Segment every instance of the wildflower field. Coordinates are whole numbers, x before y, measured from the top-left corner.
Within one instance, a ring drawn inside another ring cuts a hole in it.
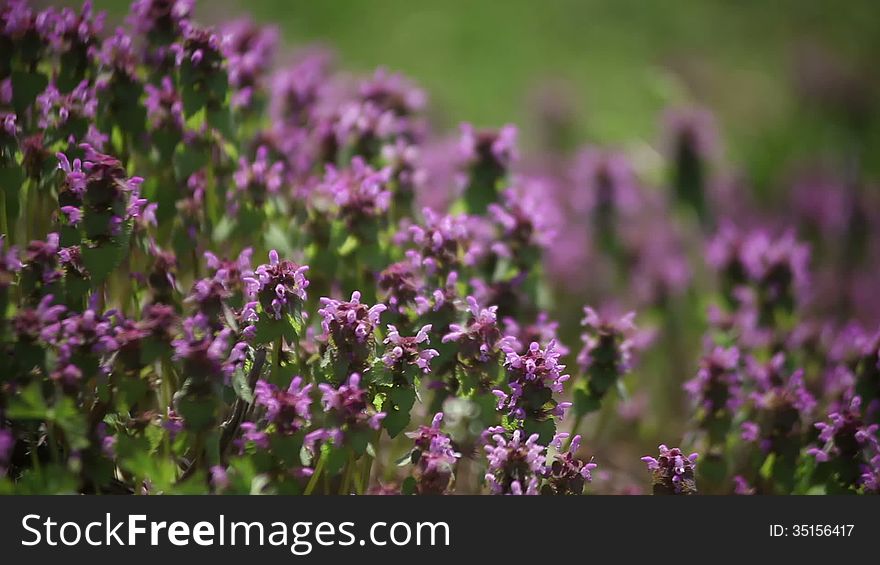
[[[390,69],[355,74],[324,47],[285,48],[277,29],[243,18],[206,26],[197,20],[191,0],[136,0],[114,25],[88,3],[74,9],[2,0],[0,21],[0,493],[402,495],[483,494],[548,495],[619,494],[880,494],[880,224],[875,158],[862,149],[877,146],[877,81],[805,66],[802,79],[812,113],[832,113],[842,141],[833,165],[809,156],[801,168],[764,158],[762,180],[780,178],[767,170],[786,167],[787,181],[755,191],[725,153],[724,131],[708,108],[683,104],[664,111],[654,141],[633,151],[579,142],[565,105],[551,96],[538,100],[539,125],[527,141],[516,125],[437,127],[428,90]]]

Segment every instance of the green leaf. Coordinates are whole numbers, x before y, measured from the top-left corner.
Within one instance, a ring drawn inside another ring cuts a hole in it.
[[[56,403],[51,412],[50,417],[64,432],[66,441],[71,449],[76,451],[84,449],[89,446],[89,441],[86,435],[87,428],[85,415],[79,411],[74,400],[69,397],[64,396]]]
[[[412,477],[407,477],[403,482],[401,486],[401,495],[412,495],[416,494],[417,490],[417,484],[416,480]]]
[[[95,247],[82,246],[81,253],[84,266],[88,272],[93,285],[97,285],[103,282],[122,262],[128,252],[129,240],[132,228],[130,220],[122,228],[121,235],[107,242],[103,242]]]
[[[41,73],[33,72],[13,71],[12,75],[13,95],[13,106],[17,114],[20,116],[24,115],[26,110],[35,100],[37,96],[45,90],[48,85],[49,81],[47,76]]]
[[[330,445],[327,445],[327,458],[325,464],[326,472],[330,475],[338,474],[343,468],[348,460],[349,456],[349,449],[346,447],[338,447]]]
[[[173,164],[175,175],[179,180],[183,181],[189,178],[192,174],[205,167],[209,161],[209,157],[208,150],[201,144],[180,144],[175,152],[173,159]]]
[[[263,344],[274,343],[279,337],[283,337],[289,342],[295,341],[297,337],[297,333],[290,317],[285,316],[280,320],[274,318],[263,312],[259,314],[259,319],[255,325],[254,344]]]
[[[300,466],[300,453],[302,448],[305,432],[301,431],[288,436],[284,436],[275,434],[270,438],[270,444],[273,455],[279,459],[286,467]]]
[[[234,372],[232,384],[237,397],[249,404],[254,403],[254,396],[247,379],[247,376],[243,368],[240,367]]]
[[[387,406],[383,406],[386,416],[381,423],[388,433],[390,437],[394,438],[408,426],[411,418],[410,413],[415,401],[415,393],[413,389],[408,387],[395,387],[388,391],[387,396],[389,401]]]
[[[217,399],[212,396],[194,396],[196,397],[183,396],[178,400],[177,405],[179,414],[184,418],[187,428],[196,431],[203,431],[212,428],[215,424],[217,417]]]
[[[9,418],[13,420],[44,420],[47,418],[48,408],[43,397],[39,383],[34,382],[21,390],[20,394],[12,398],[6,413]]]
[[[596,398],[583,388],[578,388],[574,389],[573,398],[573,405],[576,415],[585,415],[598,410],[601,405],[600,399]]]
[[[357,238],[353,235],[349,235],[340,246],[338,250],[338,254],[343,257],[347,256],[354,252],[358,247],[359,242]]]
[[[539,443],[545,445],[549,444],[552,440],[556,432],[556,425],[554,419],[548,419],[543,421],[527,420],[523,421],[523,430],[526,437],[536,433],[539,435]]]

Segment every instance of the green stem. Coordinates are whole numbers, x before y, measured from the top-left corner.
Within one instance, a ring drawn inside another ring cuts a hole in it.
[[[357,472],[353,472],[352,477],[354,484],[356,494],[362,495],[366,492],[362,481],[360,476]]]
[[[4,189],[3,193],[0,197],[0,234],[5,235],[7,239],[6,244],[7,246],[11,245],[11,241],[12,237],[8,229],[8,223],[6,207],[6,201],[7,195]]]
[[[327,457],[326,453],[322,453],[317,464],[314,472],[308,483],[304,492],[304,495],[310,495],[314,491],[323,472]]]
[[[353,474],[353,470],[355,466],[353,455],[350,455],[348,460],[345,466],[344,476],[340,490],[339,495],[346,495],[350,493],[350,487],[352,479]]]
[[[361,476],[361,484],[365,487],[369,485],[370,475],[371,477],[372,464],[374,459],[371,455],[367,454],[365,458],[363,473]],[[378,451],[379,441],[381,437],[382,429],[380,426],[380,429],[376,431],[373,444],[374,452]]]
[[[283,336],[279,336],[276,341],[273,348],[273,356],[272,377],[274,381],[278,382],[280,377],[281,362],[281,358],[283,343]]]

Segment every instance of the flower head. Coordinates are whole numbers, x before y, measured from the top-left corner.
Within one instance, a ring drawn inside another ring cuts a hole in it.
[[[492,494],[527,495],[538,495],[540,482],[545,472],[545,447],[538,444],[539,434],[533,434],[524,440],[522,438],[523,434],[522,430],[515,430],[508,439],[501,431],[490,430],[490,442],[484,446],[488,462],[488,467],[485,478]]]
[[[504,365],[507,370],[510,393],[497,389],[492,392],[498,397],[498,409],[507,411],[510,417],[520,420],[542,421],[554,416],[561,418],[571,403],[567,402],[557,402],[552,396],[563,392],[563,383],[571,377],[562,373],[566,366],[558,363],[561,354],[556,348],[555,342],[551,341],[546,348],[541,348],[537,342],[532,342],[527,351],[522,354],[509,344],[504,346],[505,359]]]
[[[557,452],[546,467],[544,475],[545,483],[541,493],[560,495],[578,495],[582,494],[586,484],[592,481],[591,471],[598,466],[591,461],[585,461],[574,456],[580,447],[581,435],[575,435],[565,452]],[[563,440],[569,437],[569,433],[560,433],[555,436],[552,444],[559,449]]]
[[[436,494],[445,494],[451,486],[454,474],[454,468],[461,455],[453,449],[450,437],[439,429],[444,416],[442,412],[435,415],[430,426],[420,426],[417,432],[410,432],[406,435],[414,440],[413,461],[416,466],[415,474],[418,493],[423,495]]]
[[[254,392],[255,401],[256,405],[265,408],[265,420],[274,426],[277,431],[282,434],[290,434],[306,427],[310,421],[311,391],[313,384],[303,385],[303,379],[298,376],[293,378],[288,388],[283,390],[261,379],[257,381]]]
[[[442,339],[443,343],[454,342],[459,343],[459,358],[469,363],[484,363],[501,353],[503,346],[513,344],[513,338],[503,335],[499,326],[497,318],[497,306],[483,308],[479,305],[474,297],[467,297],[468,312],[469,316],[466,324],[450,324],[449,331]]]
[[[306,438],[307,445],[320,440],[331,440],[337,445],[341,445],[345,433],[356,433],[368,430],[378,430],[385,416],[383,412],[375,412],[369,402],[369,393],[367,389],[360,386],[360,374],[355,373],[350,376],[346,382],[337,387],[324,383],[317,385],[322,394],[321,402],[327,419],[326,425],[322,428],[309,433]]]
[[[653,494],[658,495],[689,495],[697,493],[696,483],[694,475],[698,453],[693,453],[686,458],[678,447],[670,449],[665,445],[659,445],[659,456],[655,458],[648,456],[641,458],[647,465],[653,476]]]
[[[430,373],[430,360],[440,354],[435,349],[425,348],[420,348],[420,343],[429,344],[429,336],[432,326],[429,324],[422,327],[414,337],[402,337],[394,325],[388,325],[388,335],[384,341],[387,347],[382,359],[386,366],[394,370],[403,371],[407,365],[416,366],[421,373]]]
[[[309,282],[305,276],[308,266],[301,266],[291,261],[285,260],[280,260],[278,253],[273,249],[269,254],[269,263],[258,266],[254,272],[254,276],[244,276],[242,280],[247,284],[248,294],[259,302],[267,313],[276,319],[281,319],[284,314],[294,314],[298,312],[307,297],[306,292]]]

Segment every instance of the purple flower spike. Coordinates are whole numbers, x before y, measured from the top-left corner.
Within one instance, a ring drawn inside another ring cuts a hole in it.
[[[230,191],[228,208],[233,216],[237,211],[239,197],[243,197],[251,201],[257,206],[262,206],[269,195],[278,195],[284,181],[284,163],[280,161],[271,162],[269,156],[269,149],[264,145],[257,148],[253,161],[249,161],[244,157],[239,158],[239,167],[233,176],[237,191]]]
[[[659,456],[656,458],[648,456],[641,458],[647,465],[653,476],[653,494],[658,495],[691,495],[697,493],[696,483],[694,473],[698,453],[693,453],[686,458],[678,447],[670,449],[665,445],[659,445]]]
[[[702,411],[701,422],[707,425],[720,413],[724,411],[731,413],[741,404],[743,399],[741,394],[742,378],[739,368],[740,358],[740,351],[735,347],[725,348],[717,346],[701,359],[699,369],[695,378],[685,383],[684,388],[692,397],[695,403]]]
[[[499,390],[492,391],[498,398],[498,409],[507,412],[510,417],[519,420],[543,421],[553,417],[563,417],[566,409],[572,404],[568,402],[558,402],[552,399],[552,394],[562,394],[564,384],[571,376],[562,373],[566,366],[558,363],[561,352],[556,348],[555,342],[551,341],[546,348],[542,349],[537,342],[533,342],[524,354],[519,354],[516,348],[508,344],[503,347],[505,355],[504,365],[507,370],[510,393]]]
[[[479,305],[474,297],[470,296],[467,299],[469,319],[466,325],[450,324],[449,331],[442,339],[442,343],[455,342],[459,344],[459,358],[466,363],[484,363],[499,355],[505,346],[514,346],[513,338],[502,335],[497,319],[497,306],[483,308]]]
[[[291,261],[285,260],[280,260],[277,251],[273,250],[269,254],[269,263],[258,266],[254,272],[254,276],[244,276],[242,279],[247,286],[248,295],[254,299],[259,301],[265,311],[272,317],[280,320],[285,315],[294,315],[298,314],[307,297],[306,290],[310,283],[305,276],[308,266],[301,266]]]
[[[496,495],[538,495],[540,481],[545,472],[545,448],[538,443],[538,434],[533,434],[523,441],[521,430],[515,430],[510,438],[506,438],[501,431],[487,430],[490,434],[491,443],[484,446],[488,462],[488,468],[485,476],[490,492]]]
[[[554,455],[552,461],[546,468],[544,474],[545,484],[542,490],[542,494],[566,495],[579,495],[583,493],[586,484],[592,481],[591,471],[598,466],[592,460],[586,461],[576,458],[575,454],[580,447],[581,435],[576,435],[565,452],[560,452]],[[569,433],[561,433],[556,435],[551,443],[559,450],[563,441],[569,437]]]
[[[310,384],[303,386],[303,379],[298,376],[293,378],[287,390],[283,390],[263,380],[258,380],[254,392],[256,405],[266,408],[265,419],[267,423],[274,424],[275,428],[279,433],[287,435],[294,433],[306,427],[310,421],[310,408],[312,401],[310,394],[313,385]]]
[[[388,336],[384,342],[387,347],[382,359],[386,366],[393,370],[402,372],[408,366],[415,366],[420,372],[425,374],[430,372],[430,360],[440,354],[434,349],[427,348],[420,349],[419,344],[429,344],[429,336],[432,326],[429,324],[424,326],[418,331],[416,336],[408,337],[402,337],[394,325],[388,325]]]
[[[336,345],[356,343],[362,343],[372,336],[374,329],[379,325],[381,313],[388,308],[383,304],[378,304],[370,307],[360,302],[361,292],[353,291],[350,301],[341,301],[324,297],[320,299],[322,307],[319,311],[323,318],[322,325],[325,337],[332,337]]]
[[[330,440],[340,446],[346,432],[362,432],[370,429],[378,430],[385,416],[384,412],[376,413],[369,402],[369,393],[367,389],[360,386],[360,375],[354,372],[345,383],[336,388],[324,382],[318,385],[322,395],[321,401],[327,420],[327,425],[322,429],[310,433],[306,439],[306,444],[310,445],[319,440]]]
[[[422,495],[438,495],[445,494],[451,486],[454,476],[454,468],[461,455],[453,449],[451,438],[439,429],[444,413],[437,413],[433,418],[431,426],[420,426],[417,432],[410,432],[406,435],[414,440],[413,460],[416,466],[415,475],[418,493]]]

